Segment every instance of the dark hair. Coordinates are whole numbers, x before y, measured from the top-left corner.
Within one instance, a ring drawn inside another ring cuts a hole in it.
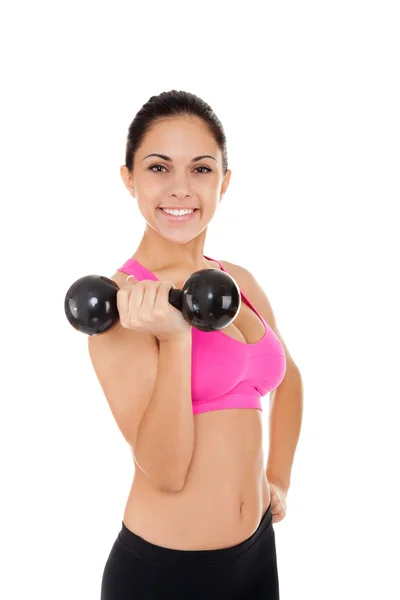
[[[126,144],[125,163],[130,172],[133,168],[134,158],[137,150],[146,134],[154,123],[160,119],[167,118],[173,118],[179,116],[195,116],[202,119],[208,129],[216,141],[222,153],[223,161],[223,174],[225,175],[228,169],[227,158],[226,138],[222,124],[210,106],[196,95],[182,91],[172,90],[152,97],[142,107],[137,113],[129,127]]]

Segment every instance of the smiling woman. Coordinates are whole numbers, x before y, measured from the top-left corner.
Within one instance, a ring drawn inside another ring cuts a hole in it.
[[[131,597],[213,599],[224,597],[278,600],[279,596],[277,564],[270,495],[263,459],[262,396],[278,385],[285,373],[285,351],[277,336],[241,288],[252,294],[244,267],[211,259],[203,253],[207,229],[230,183],[225,134],[221,123],[209,105],[192,93],[173,91],[151,97],[136,115],[128,130],[125,163],[119,171],[126,188],[135,200],[146,224],[143,237],[135,252],[113,274],[130,317],[106,334],[88,337],[91,361],[118,426],[131,449],[135,470],[121,528],[108,557],[102,579],[101,600],[126,600]],[[236,281],[244,298],[234,322],[217,335],[189,328],[184,331],[166,296],[172,284],[179,289],[193,272],[209,268],[226,270]],[[174,321],[180,332],[165,330],[165,323]],[[127,275],[133,275],[136,283],[126,282]]]
[[[204,102],[189,94],[182,94],[179,105],[171,92],[169,109],[166,97],[160,105],[150,100],[145,110],[139,111],[129,129],[125,164],[121,168],[121,176],[128,190],[137,201],[138,207],[149,227],[155,230],[160,228],[161,237],[155,238],[149,228],[135,255],[145,255],[150,251],[159,250],[160,256],[176,255],[176,262],[183,266],[192,263],[195,271],[197,261],[201,261],[199,268],[203,266],[201,247],[205,240],[205,231],[229,185],[231,173],[228,169],[225,133],[218,118]],[[193,213],[182,216],[178,215],[168,216],[163,209],[184,210],[195,209]],[[165,248],[165,237],[172,239],[174,245],[170,248]],[[176,247],[176,243],[185,244],[184,248]],[[150,118],[151,106],[154,111]],[[186,227],[178,227],[183,222]]]

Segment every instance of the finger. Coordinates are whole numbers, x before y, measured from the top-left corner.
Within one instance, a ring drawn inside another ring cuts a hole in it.
[[[140,305],[136,305],[136,309],[139,311],[140,309],[140,318],[145,321],[150,319],[150,316],[153,311],[156,297],[157,295],[157,291],[161,285],[161,281],[159,282],[152,282],[148,284],[149,285],[144,284],[143,289],[143,293]]]
[[[176,287],[171,282],[167,280],[163,280],[160,285],[158,289],[157,297],[156,297],[154,305],[154,309],[160,310],[165,310],[166,305],[169,301],[169,292],[172,287]]]
[[[136,278],[132,275],[130,273],[126,279],[125,285],[127,285],[129,283],[133,283],[137,282]]]
[[[127,321],[129,313],[129,302],[130,290],[124,287],[118,290],[116,299],[118,312],[121,323],[125,324]]]
[[[142,300],[142,294],[140,294],[140,288],[143,287],[136,284],[140,283],[135,279],[136,283],[134,286],[127,284],[120,289],[117,294],[117,305],[120,321],[125,325],[129,324],[130,318],[130,309],[131,300],[132,296],[138,297],[139,307]]]

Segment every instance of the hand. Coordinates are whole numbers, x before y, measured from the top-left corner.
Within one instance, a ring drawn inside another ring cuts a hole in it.
[[[150,333],[160,340],[165,341],[177,339],[183,335],[190,335],[191,326],[184,318],[182,312],[173,306],[169,301],[169,291],[174,285],[169,281],[165,280],[161,281],[145,280],[138,281],[130,274],[126,280],[125,285],[120,288],[117,293],[117,306],[122,327],[136,331]]]
[[[271,497],[271,510],[273,518],[272,519],[272,523],[280,522],[286,515],[286,508],[287,490],[278,482],[268,481]]]

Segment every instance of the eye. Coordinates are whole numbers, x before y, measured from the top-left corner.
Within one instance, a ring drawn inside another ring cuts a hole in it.
[[[158,164],[154,164],[149,167],[148,170],[154,173],[163,173],[166,171],[154,170],[153,169],[157,167],[164,169],[166,168],[162,165]],[[195,170],[200,169],[205,169],[207,170],[202,172],[199,174],[204,174],[212,171],[212,169],[208,167],[204,166],[199,166],[195,168]]]
[[[155,173],[158,172],[163,172],[161,171],[153,171],[154,167],[160,167],[165,169],[166,168],[162,165],[156,164],[152,165],[147,169],[150,170],[150,171]]]

